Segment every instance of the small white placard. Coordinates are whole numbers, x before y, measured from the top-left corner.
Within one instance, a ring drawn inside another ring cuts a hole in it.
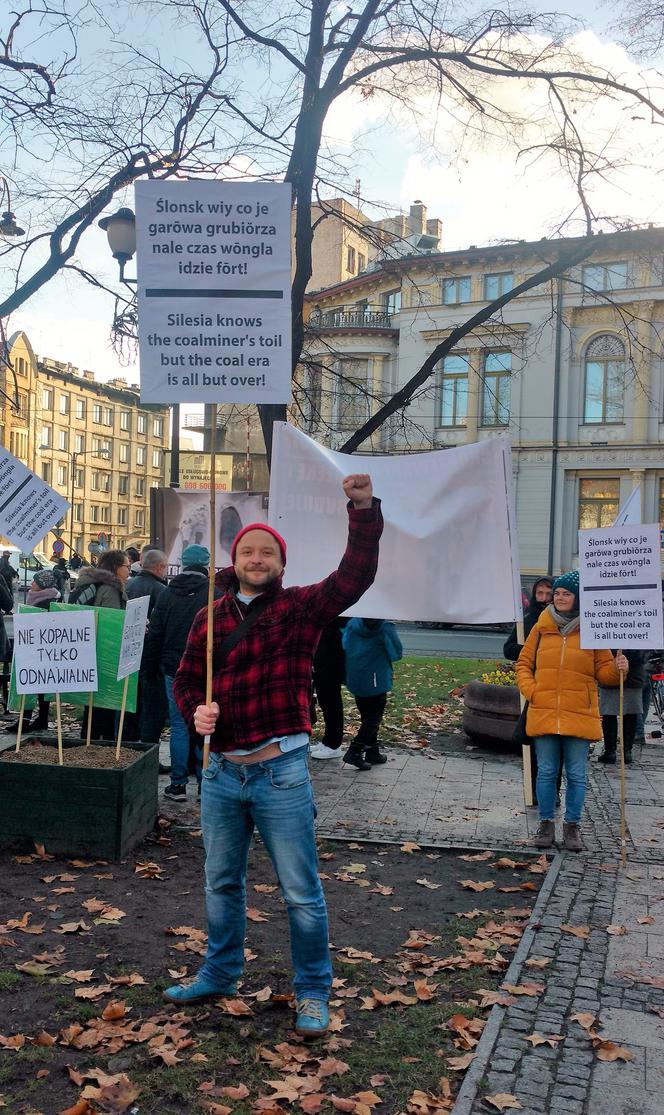
[[[643,648],[661,648],[664,642],[662,618],[662,583],[660,561],[660,532],[658,524],[633,524],[624,526],[579,531],[579,558],[581,646],[585,648],[603,647],[636,649]]]
[[[17,694],[94,692],[98,689],[95,623],[94,613],[82,611],[77,613],[57,612],[21,613],[14,616],[14,668]]]
[[[0,534],[24,552],[30,553],[52,527],[61,520],[70,506],[67,500],[32,472],[5,448],[0,446]]]
[[[124,624],[118,665],[117,680],[122,680],[138,670],[140,666],[146,630],[150,598],[146,596],[128,600],[124,617]]]
[[[235,183],[208,180],[168,181],[151,180],[135,184],[141,402],[172,404],[178,402],[285,403],[291,400],[291,185],[267,182]]]

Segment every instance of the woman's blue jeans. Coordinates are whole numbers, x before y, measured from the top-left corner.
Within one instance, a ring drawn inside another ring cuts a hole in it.
[[[246,921],[246,879],[248,852],[254,828],[258,830],[273,863],[288,913],[296,999],[313,998],[328,1001],[332,978],[326,905],[319,877],[314,825],[315,810],[306,747],[252,764],[235,764],[212,752],[202,778],[201,817],[206,856],[206,903],[208,926],[208,948],[201,974],[219,987],[236,982],[243,970]],[[273,934],[278,941],[279,929],[275,924]]]
[[[565,810],[564,821],[570,823],[580,823],[585,798],[587,775],[588,741],[576,737],[556,735],[545,735],[534,738],[538,768],[536,784],[540,820],[554,820],[557,788],[556,784],[562,752],[566,779]]]
[[[174,677],[164,676],[164,680],[169,709],[170,733],[171,785],[187,785],[189,769],[189,730],[180,713],[174,698],[173,689]],[[197,768],[197,774],[200,778],[200,773]]]

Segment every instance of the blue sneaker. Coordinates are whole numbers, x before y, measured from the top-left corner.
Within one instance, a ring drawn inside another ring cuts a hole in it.
[[[180,983],[164,990],[163,998],[168,1002],[183,1006],[191,1005],[211,999],[232,996],[237,993],[237,987],[234,983],[223,986],[217,986],[208,979],[199,975],[195,975],[184,980]]]
[[[329,1027],[329,1012],[327,1003],[323,1000],[312,998],[305,998],[296,1002],[296,1032],[302,1036],[318,1037],[326,1034]]]

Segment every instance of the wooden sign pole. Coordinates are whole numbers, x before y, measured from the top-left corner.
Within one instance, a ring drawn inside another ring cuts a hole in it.
[[[532,769],[531,750],[531,746],[522,746],[522,770],[524,801],[527,808],[533,805]],[[521,647],[525,642],[524,625],[522,620],[517,622],[516,626],[517,638],[517,642]],[[525,703],[525,699],[520,693],[520,706],[522,710]]]
[[[91,744],[93,709],[93,700],[94,694],[91,692],[89,696],[88,709],[87,726],[86,745],[88,748]]]
[[[120,761],[120,755],[122,735],[123,731],[125,714],[129,679],[129,675],[127,675],[124,680],[123,692],[121,706],[117,741],[116,748],[115,759],[116,763]]]
[[[25,694],[23,694],[20,699],[19,710],[19,715],[17,737],[15,751],[19,753],[22,733],[25,707]]]
[[[58,743],[58,759],[59,765],[64,765],[63,754],[62,729],[60,692],[55,693],[56,699],[56,719]]]
[[[624,674],[620,670],[619,694],[618,738],[619,740],[620,762],[621,796],[621,860],[623,869],[627,866],[626,825],[625,796],[625,760],[624,737]]]
[[[205,699],[206,705],[210,705],[212,698],[214,638],[213,623],[213,612],[216,565],[215,561],[216,545],[216,468],[217,404],[212,404],[210,408],[211,419],[210,449],[210,558],[207,611],[206,679],[206,694]],[[207,768],[209,760],[210,742],[210,735],[206,735],[204,739],[203,762],[203,769]]]

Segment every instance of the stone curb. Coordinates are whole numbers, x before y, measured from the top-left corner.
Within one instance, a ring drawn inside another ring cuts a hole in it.
[[[476,1050],[476,1056],[466,1073],[452,1110],[451,1115],[469,1115],[477,1097],[479,1082],[486,1069],[493,1051],[506,1010],[496,1003],[492,1008]],[[564,852],[558,852],[554,858],[539,893],[527,925],[513,958],[501,982],[517,983],[524,963],[529,953],[535,937],[535,931],[532,927],[540,918],[555,886],[564,858]]]

